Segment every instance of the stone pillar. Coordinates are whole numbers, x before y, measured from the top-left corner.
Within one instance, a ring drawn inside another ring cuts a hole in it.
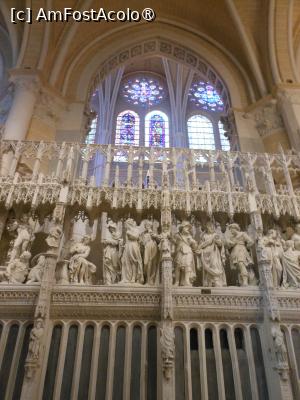
[[[25,364],[25,374],[21,396],[21,400],[38,400],[39,387],[41,378],[42,365],[46,362],[45,351],[46,344],[50,327],[50,315],[51,295],[52,289],[55,283],[55,271],[60,248],[60,243],[62,232],[60,224],[54,226],[49,230],[49,235],[46,239],[49,248],[47,253],[42,254],[45,258],[45,262],[43,274],[37,303],[34,316],[34,326],[30,334],[30,339],[27,357]]]
[[[36,74],[13,73],[11,79],[15,85],[15,91],[14,100],[7,119],[4,130],[4,138],[8,140],[24,140],[26,137],[35,106],[40,85],[40,80]]]
[[[21,72],[13,72],[11,79],[15,85],[15,93],[13,103],[4,127],[4,131],[3,138],[7,140],[25,140],[30,124],[37,98],[40,85],[40,80],[36,74],[29,74],[23,71]],[[10,163],[12,159],[12,152],[3,154],[1,169],[1,175],[6,175],[9,173]]]
[[[163,193],[163,202],[161,214],[161,225],[162,229],[160,246],[161,256],[162,285],[160,337],[160,347],[162,371],[162,383],[161,400],[173,400],[175,397],[175,375],[174,371],[175,349],[175,341],[173,321],[173,310],[172,287],[173,282],[172,273],[173,265],[171,255],[171,245],[170,241],[171,233],[171,214],[169,198],[169,192],[166,181],[164,180],[165,186]]]
[[[300,90],[296,89],[281,89],[278,94],[278,105],[286,128],[291,146],[294,150],[300,151]]]
[[[260,281],[260,288],[262,292],[263,302],[263,323],[261,324],[260,335],[262,346],[265,370],[269,395],[270,399],[275,400],[293,400],[292,388],[291,384],[290,371],[286,347],[284,342],[284,338],[280,328],[280,315],[276,293],[273,284],[273,280],[271,271],[272,267],[271,260],[271,255],[268,248],[264,247],[262,238],[263,230],[263,225],[261,216],[259,212],[254,210],[256,208],[252,203],[251,217],[251,221],[257,233],[257,242],[256,249]]]

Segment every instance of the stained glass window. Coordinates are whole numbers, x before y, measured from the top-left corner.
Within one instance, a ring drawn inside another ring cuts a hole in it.
[[[85,139],[85,143],[88,144],[94,144],[96,139],[97,124],[98,116],[96,116],[92,119],[89,130]]]
[[[222,150],[229,151],[230,149],[230,143],[228,139],[225,135],[224,125],[223,124],[220,119],[220,121],[218,123],[218,127],[219,131],[221,144]]]
[[[157,79],[153,78],[141,77],[143,78],[128,79],[123,85],[121,90],[124,98],[130,103],[136,105],[145,106],[151,106],[156,104],[160,104],[165,98],[165,91],[163,87]]]
[[[168,118],[166,114],[158,110],[154,110],[147,114],[145,118],[145,146],[169,147],[169,123]]]
[[[139,146],[139,115],[134,112],[130,110],[127,110],[120,113],[117,118],[116,136],[115,143],[117,145],[128,145]]]
[[[224,111],[224,104],[222,99],[218,93],[215,89],[210,83],[202,81],[192,83],[189,93],[189,97],[190,101],[194,103],[198,107],[205,110],[212,111],[216,111],[220,112]]]
[[[213,126],[212,122],[206,117],[202,115],[194,115],[188,119],[187,123],[189,144],[189,148],[197,149],[201,149],[214,150],[215,148],[215,140]]]

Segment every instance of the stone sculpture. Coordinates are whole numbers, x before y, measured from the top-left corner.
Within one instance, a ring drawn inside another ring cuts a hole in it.
[[[227,285],[226,277],[224,269],[225,257],[225,252],[224,245],[221,235],[215,231],[214,224],[210,221],[207,225],[207,232],[203,234],[200,243],[198,251],[199,255],[199,263],[198,267],[202,272],[202,276],[203,286],[221,287]]]
[[[88,236],[83,236],[81,240],[73,244],[70,249],[71,258],[70,259],[69,268],[70,282],[80,284],[92,284],[92,276],[96,271],[96,266],[91,262],[86,259],[90,253],[90,245],[91,238]]]
[[[295,249],[295,240],[289,240],[285,242],[286,248],[282,255],[283,275],[283,281],[282,286],[287,287],[291,286],[296,287],[300,287],[300,251]]]
[[[143,265],[139,241],[140,233],[135,221],[129,217],[125,222],[126,236],[126,240],[121,260],[121,283],[136,283],[143,284],[144,282]]]
[[[43,336],[44,330],[44,322],[42,318],[38,318],[34,327],[31,331],[28,352],[28,358],[31,360],[35,360],[39,358],[40,353],[41,341],[41,337]]]
[[[9,232],[16,234],[10,254],[9,261],[19,258],[21,254],[27,250],[29,246],[29,244],[34,238],[32,234],[32,230],[28,222],[28,217],[24,216],[20,222],[15,221],[7,228]]]
[[[110,220],[107,225],[107,229],[105,237],[103,240],[104,247],[103,258],[103,280],[105,285],[110,285],[116,283],[119,279],[121,271],[120,268],[120,256],[123,244],[123,240],[120,235],[117,231],[117,227],[115,223]]]
[[[269,229],[266,236],[262,237],[260,244],[261,247],[264,248],[265,253],[265,257],[269,259],[271,263],[271,269],[273,280],[273,284],[276,289],[281,286],[283,282],[283,269],[282,265],[283,245],[283,240],[279,237],[279,233],[274,229]]]
[[[296,224],[295,229],[295,233],[293,234],[291,239],[294,241],[294,245],[295,249],[296,250],[300,251],[300,224],[298,224],[300,223]]]
[[[289,368],[288,363],[288,356],[287,349],[285,344],[283,332],[281,330],[278,326],[273,326],[271,329],[272,338],[273,338],[274,349],[276,357],[276,361],[277,363],[276,368],[284,381],[287,379],[287,372]]]
[[[58,248],[60,244],[60,240],[62,233],[62,231],[61,227],[57,226],[50,227],[49,234],[46,239],[46,242],[49,248],[49,251],[56,251]]]
[[[245,286],[258,284],[253,270],[253,261],[252,257],[249,252],[249,248],[253,246],[254,242],[246,232],[242,232],[239,225],[235,223],[229,225],[225,233],[225,243],[230,252],[229,256],[231,268],[238,271],[238,277],[240,286]]]
[[[166,379],[168,380],[171,378],[172,370],[174,365],[175,351],[175,347],[174,338],[175,340],[174,330],[172,326],[164,326],[164,327],[160,329],[160,340],[161,352],[163,368],[163,372]]]
[[[46,261],[46,259],[44,255],[39,255],[36,261],[36,257],[34,257],[31,263],[33,266],[30,271],[28,276],[26,284],[39,283],[41,282],[42,278],[42,276]],[[37,261],[37,262],[34,266],[34,262]]]
[[[192,225],[187,221],[183,221],[179,226],[179,231],[175,237],[175,257],[174,261],[175,267],[175,279],[174,286],[191,286],[196,277],[194,255],[197,249],[198,245],[196,241],[193,238],[191,234]]]
[[[141,241],[143,245],[144,251],[144,255],[143,259],[144,263],[144,269],[145,279],[146,283],[150,285],[154,285],[158,284],[159,278],[158,250],[158,247],[156,242],[157,236],[153,231],[153,222],[147,220],[144,224],[144,231],[142,234]]]
[[[0,273],[0,281],[5,283],[20,284],[24,283],[28,274],[29,266],[29,261],[31,257],[31,253],[27,251],[24,251],[20,256],[19,258],[16,258],[9,262],[8,267],[7,265],[6,271]]]

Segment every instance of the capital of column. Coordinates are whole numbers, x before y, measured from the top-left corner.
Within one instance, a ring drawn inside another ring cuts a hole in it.
[[[14,83],[17,89],[22,89],[30,92],[36,95],[37,95],[42,85],[41,78],[38,72],[26,71],[28,70],[20,69],[10,70],[10,81]]]

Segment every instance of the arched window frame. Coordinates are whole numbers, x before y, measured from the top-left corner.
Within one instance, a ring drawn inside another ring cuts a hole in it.
[[[129,109],[126,109],[118,114],[116,120],[116,134],[114,143],[117,145],[128,145],[139,146],[140,136],[140,118],[138,114],[134,111]],[[131,114],[135,118],[134,127],[134,141],[135,142],[126,144],[127,143],[121,143],[121,139],[120,135],[121,133],[121,129],[122,117],[127,114]]]
[[[211,122],[213,130],[215,148],[210,150],[219,150],[230,151],[230,145],[229,140],[225,137],[223,132],[220,128],[220,124],[222,123],[220,119],[221,117],[220,113],[212,112],[201,110],[196,110],[187,116],[186,124],[187,130],[187,143],[189,148],[208,149],[200,145],[199,147],[190,147],[189,130],[188,123],[191,118],[198,115],[206,118]],[[228,144],[224,141],[228,141]]]
[[[145,145],[146,147],[150,147],[150,125],[151,119],[154,115],[158,115],[163,118],[164,123],[165,135],[165,141],[164,146],[156,146],[159,147],[169,147],[169,119],[167,114],[160,110],[155,109],[151,111],[146,114],[145,119]]]
[[[187,139],[188,147],[192,149],[200,149],[213,150],[217,148],[217,145],[215,135],[214,125],[212,119],[205,113],[195,112],[190,115],[189,116],[187,120]],[[206,119],[211,125],[211,135],[213,142],[213,146],[209,147],[209,146],[206,147],[205,143],[201,143],[201,137],[199,134],[199,142],[197,143],[191,143],[197,138],[192,138],[193,135],[191,133],[189,124],[190,125],[191,120],[197,117],[197,116],[201,118]]]

